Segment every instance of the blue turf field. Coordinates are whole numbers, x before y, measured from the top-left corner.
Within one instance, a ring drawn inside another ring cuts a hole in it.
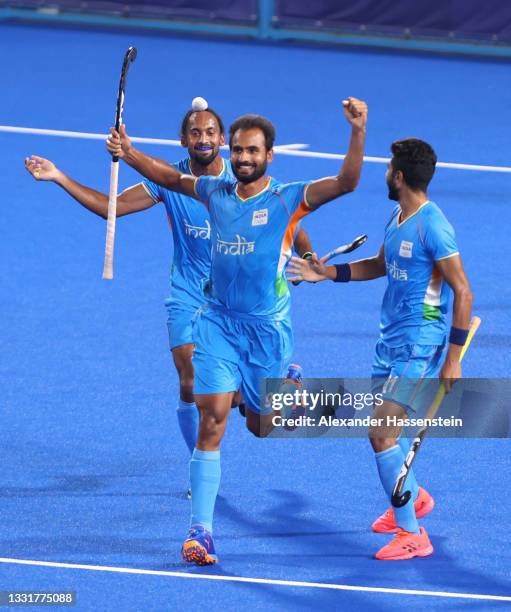
[[[369,587],[511,596],[508,491],[511,485],[508,441],[427,441],[416,471],[438,501],[434,513],[424,521],[437,552],[433,557],[401,564],[376,562],[371,556],[386,538],[367,531],[370,523],[386,506],[366,440],[256,440],[244,431],[242,419],[233,414],[222,450],[222,482],[215,527],[222,565],[204,570],[183,568],[178,551],[188,524],[189,503],[185,499],[187,457],[174,416],[178,382],[168,354],[163,300],[166,294],[171,254],[169,230],[161,207],[118,221],[114,283],[101,281],[105,225],[52,185],[35,183],[23,169],[23,157],[33,153],[48,157],[77,180],[107,192],[110,164],[101,141],[0,133],[1,262],[1,486],[0,557],[5,558]],[[244,111],[265,114],[276,123],[279,143],[307,143],[311,151],[345,152],[349,133],[338,104],[348,94],[367,99],[370,109],[366,154],[387,157],[391,140],[412,135],[431,141],[442,161],[509,166],[511,99],[509,63],[344,50],[269,46],[154,36],[2,25],[0,31],[4,92],[0,99],[0,121],[3,125],[105,133],[113,119],[119,65],[127,45],[136,44],[140,54],[130,73],[125,118],[131,135],[175,139],[181,116],[195,95],[204,95],[229,123]],[[23,566],[11,562],[0,564],[0,589],[69,589],[78,591],[78,610],[270,609],[285,610],[334,609],[390,610],[412,603],[420,609],[504,609],[509,603],[382,592],[331,590],[299,586],[191,580],[179,576],[108,573],[89,570]],[[466,361],[465,375],[508,378],[510,370],[511,285],[509,281],[510,174],[439,169],[430,193],[454,224],[483,325]],[[384,284],[376,282],[339,287],[326,283],[294,289],[295,356],[309,376],[367,376],[378,329],[378,312]],[[377,252],[391,205],[386,198],[383,165],[367,163],[358,191],[312,216],[304,225],[321,253],[363,232],[370,236],[360,255]],[[277,155],[271,173],[283,180],[315,178],[336,172],[338,161]],[[180,148],[145,145],[145,151],[172,161],[184,156]],[[121,167],[121,188],[139,181],[131,170]]]

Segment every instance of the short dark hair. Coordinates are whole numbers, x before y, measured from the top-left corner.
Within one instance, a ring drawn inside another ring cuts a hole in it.
[[[180,137],[183,138],[185,137],[190,117],[195,113],[200,112],[208,112],[212,114],[215,118],[218,124],[221,134],[225,134],[225,129],[224,124],[219,114],[212,108],[208,107],[205,111],[196,111],[191,109],[187,112],[183,118],[181,125],[180,132]]]
[[[266,151],[272,149],[274,144],[276,135],[275,128],[271,121],[260,115],[247,114],[239,117],[233,122],[229,129],[229,146],[232,147],[232,140],[235,133],[239,130],[246,130],[256,128],[262,130],[265,140]]]
[[[396,141],[390,146],[393,156],[391,164],[393,172],[402,171],[405,183],[414,191],[425,191],[434,174],[437,157],[432,147],[424,141],[414,138],[409,138]]]

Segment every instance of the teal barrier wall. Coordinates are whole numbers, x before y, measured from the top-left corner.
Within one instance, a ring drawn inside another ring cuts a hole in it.
[[[0,0],[0,20],[11,21],[83,24],[104,27],[147,29],[276,41],[287,41],[373,47],[417,51],[475,55],[511,58],[511,3],[489,0],[484,5],[478,0],[416,0],[413,4],[406,0],[394,0],[391,11],[381,8],[388,5],[378,0],[326,0],[316,3],[305,0],[118,0],[101,1],[89,0],[86,4],[78,0]]]

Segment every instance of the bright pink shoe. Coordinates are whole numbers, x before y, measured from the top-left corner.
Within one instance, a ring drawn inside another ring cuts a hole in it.
[[[372,525],[372,531],[379,533],[397,533],[399,529],[395,521],[394,509],[391,506],[386,512],[376,519],[376,520]],[[433,510],[435,503],[433,497],[423,488],[419,486],[419,494],[414,503],[415,512],[418,519],[423,517]]]
[[[416,557],[425,557],[431,555],[434,549],[424,528],[420,527],[420,534],[411,533],[400,529],[391,541],[377,552],[375,557],[380,560],[407,560]]]

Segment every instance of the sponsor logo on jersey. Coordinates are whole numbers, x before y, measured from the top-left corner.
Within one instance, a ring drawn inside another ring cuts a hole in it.
[[[408,241],[407,241],[402,240],[401,243],[400,247],[399,254],[401,257],[410,258],[412,257],[412,253],[413,243]]]
[[[191,225],[185,222],[184,224],[185,228],[185,234],[195,239],[200,238],[200,239],[209,240],[211,236],[211,228],[210,224],[208,220],[205,220],[206,226],[204,227]]]
[[[266,225],[268,222],[268,210],[267,208],[265,209],[257,210],[253,211],[252,224],[252,226]]]
[[[388,274],[395,280],[402,281],[408,281],[408,274],[407,270],[400,269],[395,261],[391,263],[386,262],[386,266]]]
[[[232,242],[221,240],[217,234],[217,240],[216,249],[218,253],[226,255],[234,255],[232,256],[246,255],[255,251],[255,241],[247,241],[244,237],[237,234],[236,237],[236,241]]]

